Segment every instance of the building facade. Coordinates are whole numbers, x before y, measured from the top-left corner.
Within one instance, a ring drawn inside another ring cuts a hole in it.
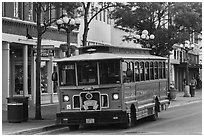
[[[198,43],[200,44],[194,44],[195,46],[194,48],[186,50],[183,44],[179,45],[176,44],[172,47],[174,48],[170,56],[170,82],[174,84],[176,89],[178,89],[178,91],[184,91],[185,83],[186,85],[185,81],[187,81],[187,77],[189,83],[193,76],[194,78],[202,80],[201,79],[202,75],[201,71],[202,69],[202,65],[200,61],[200,54],[202,53],[200,49],[201,45],[200,46],[201,42]]]
[[[2,101],[3,109],[6,109],[7,97],[20,96],[29,96],[29,105],[35,105],[36,77],[36,54],[37,36],[36,19],[33,6],[33,3],[27,2],[3,2],[2,5]],[[52,62],[56,58],[61,58],[65,56],[64,52],[60,48],[60,44],[66,43],[66,33],[62,31],[58,31],[56,26],[52,26],[42,35],[41,52],[41,104],[51,103],[58,102],[57,95],[53,83],[51,79],[51,75],[55,68],[55,64]],[[71,34],[71,45],[77,46],[78,42],[78,32],[74,30]],[[60,15],[57,11],[51,14],[56,17]]]
[[[36,14],[34,8],[34,4],[31,2],[3,2],[2,5],[2,101],[3,109],[6,109],[7,99],[5,98],[16,96],[29,96],[29,105],[33,106],[35,103],[36,94],[35,96],[36,86],[36,53],[37,37]],[[41,104],[53,103],[58,102],[57,95],[54,84],[51,79],[51,75],[55,68],[55,63],[52,61],[56,58],[60,58],[65,57],[65,54],[60,47],[60,45],[66,43],[67,37],[65,31],[58,31],[56,24],[57,23],[53,23],[51,27],[42,35],[41,66]],[[107,45],[116,45],[120,46],[127,45],[131,45],[131,42],[127,43],[122,42],[122,37],[125,32],[118,29],[114,27],[113,21],[109,19],[108,14],[109,10],[107,9],[96,16],[92,21],[89,27],[88,40],[88,45],[102,44]],[[83,25],[83,18],[81,18],[81,23],[80,27],[78,31],[72,31],[70,40],[71,42],[70,44],[74,46],[80,47],[82,43]],[[64,10],[62,9],[49,10],[47,14],[42,16],[48,18],[59,18],[63,14]]]

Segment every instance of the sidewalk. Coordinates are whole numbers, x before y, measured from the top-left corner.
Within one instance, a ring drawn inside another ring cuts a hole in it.
[[[47,130],[51,128],[56,128],[55,121],[57,109],[57,105],[59,104],[51,104],[53,105],[42,106],[41,108],[41,112],[43,120],[35,120],[35,109],[33,108],[29,108],[29,119],[27,122],[17,123],[8,123],[7,118],[7,111],[2,111],[2,134],[6,135],[11,134],[31,134],[33,133]],[[198,89],[200,90],[196,90],[195,97],[183,97],[184,93],[182,92],[178,92],[177,95],[176,99],[171,101],[169,108],[175,107],[191,103],[197,102],[202,100],[202,89]],[[168,112],[168,109],[167,110]]]

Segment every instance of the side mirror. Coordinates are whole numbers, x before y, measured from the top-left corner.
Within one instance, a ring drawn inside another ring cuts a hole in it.
[[[52,81],[57,81],[58,79],[58,77],[57,72],[53,72],[52,75]]]

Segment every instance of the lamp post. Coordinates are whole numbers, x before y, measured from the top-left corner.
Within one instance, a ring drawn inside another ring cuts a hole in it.
[[[135,40],[139,42],[143,41],[141,42],[147,44],[146,46],[148,47],[149,46],[149,42],[148,45],[145,41],[146,40],[152,40],[156,37],[152,34],[148,34],[150,33],[146,30],[143,30],[141,35],[137,34],[136,34],[134,38],[137,39]]]
[[[67,43],[65,44],[61,44],[60,47],[61,47],[63,52],[67,52],[67,57],[71,56],[71,51],[70,40],[70,36],[71,32],[75,29],[79,29],[80,21],[80,19],[78,18],[68,18],[67,14],[65,14],[59,19],[58,19],[56,23],[58,27],[59,32],[61,30],[59,29],[64,29],[66,31],[67,35]]]
[[[190,84],[189,79],[189,51],[192,50],[193,50],[194,46],[192,43],[191,46],[189,41],[185,41],[185,43],[183,49],[185,50],[186,56],[186,82],[184,92],[184,97],[190,97],[191,96],[190,93],[190,89],[189,82]]]

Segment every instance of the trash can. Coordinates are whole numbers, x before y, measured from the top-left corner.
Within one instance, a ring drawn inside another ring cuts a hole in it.
[[[191,97],[194,97],[195,96],[195,92],[196,86],[195,85],[191,85],[190,88],[190,93]]]
[[[23,103],[8,103],[7,106],[8,104],[7,116],[8,122],[14,123],[18,123],[23,121]]]
[[[15,96],[17,97],[11,97],[7,98],[7,101],[9,105],[10,103],[14,104],[17,103],[15,104],[21,103],[22,105],[22,111],[23,111],[21,115],[22,115],[22,121],[24,121],[24,122],[28,120],[28,98],[30,97],[19,96]],[[14,112],[13,114],[15,114]]]

